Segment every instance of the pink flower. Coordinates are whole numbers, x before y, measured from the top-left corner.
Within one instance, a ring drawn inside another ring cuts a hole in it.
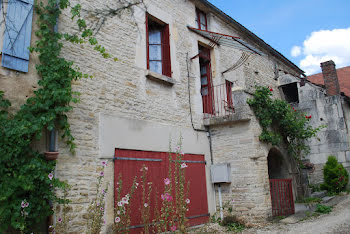
[[[188,204],[190,204],[190,199],[188,198],[184,201]]]
[[[48,177],[51,181],[52,180],[54,176],[53,175],[52,173],[49,173]]]
[[[107,162],[106,161],[102,161],[102,166],[106,167],[107,166]]]
[[[230,201],[233,203],[236,201],[233,199]]]
[[[169,178],[165,178],[164,180],[164,184],[167,185],[171,184],[170,183],[170,179]]]
[[[62,222],[62,218],[58,218],[58,222],[61,223]]]
[[[172,231],[176,231],[176,226],[173,226],[169,229]]]
[[[121,202],[125,204],[129,204],[128,201],[129,200],[128,197],[123,197]]]
[[[189,166],[185,163],[182,163],[181,165],[181,169],[187,168]]]
[[[115,223],[119,223],[121,219],[119,218],[121,217],[116,217],[115,219]]]
[[[102,170],[100,173],[100,177],[103,177],[104,176],[104,172]]]
[[[124,206],[123,205],[123,202],[120,201],[116,204],[120,207]]]
[[[164,202],[164,200],[167,201],[171,201],[173,199],[171,195],[168,193],[163,194],[161,196],[161,198]]]
[[[21,207],[23,208],[27,207],[24,205],[27,203],[24,201],[21,202]]]
[[[144,207],[148,207],[148,204],[146,203],[144,203]]]
[[[105,209],[102,207],[100,207],[100,210],[103,211]]]

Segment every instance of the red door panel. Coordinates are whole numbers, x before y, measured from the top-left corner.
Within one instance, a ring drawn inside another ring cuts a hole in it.
[[[131,206],[131,233],[141,233],[143,228],[140,208],[144,205],[142,201],[142,196],[141,177],[142,173],[141,169],[144,165],[148,168],[147,175],[147,182],[152,182],[152,189],[150,205],[151,209],[151,221],[154,217],[155,205],[155,199],[157,199],[158,205],[158,210],[160,209],[161,201],[160,195],[164,192],[164,178],[168,178],[169,160],[169,154],[166,152],[156,152],[132,150],[116,149],[115,154],[115,188],[117,188],[120,172],[122,175],[122,180],[123,190],[121,194],[123,196],[129,192],[134,180],[135,176],[137,177],[138,187],[130,200]],[[189,225],[191,226],[201,224],[207,222],[209,217],[208,212],[205,168],[204,155],[199,155],[185,154],[183,160],[188,166],[185,170],[185,179],[190,182],[190,188],[188,198],[190,199],[189,210],[186,215],[189,219]],[[115,190],[115,207],[119,201],[118,202],[117,194],[117,190]]]

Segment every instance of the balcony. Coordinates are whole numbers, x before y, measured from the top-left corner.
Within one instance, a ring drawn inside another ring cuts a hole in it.
[[[211,88],[201,90],[203,107],[203,111],[204,125],[211,125],[224,124],[229,122],[248,121],[250,120],[253,114],[249,107],[247,103],[247,95],[245,91],[237,87],[233,87],[231,82],[225,82],[227,83],[209,87]]]

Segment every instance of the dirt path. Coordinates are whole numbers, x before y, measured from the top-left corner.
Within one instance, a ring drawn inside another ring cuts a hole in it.
[[[324,215],[314,218],[309,219],[295,224],[283,224],[279,223],[270,225],[266,227],[257,229],[258,228],[244,230],[242,234],[265,233],[273,233],[278,234],[282,233],[309,234],[333,233],[338,234],[350,234],[350,197],[348,194],[347,198],[335,206],[330,214]]]

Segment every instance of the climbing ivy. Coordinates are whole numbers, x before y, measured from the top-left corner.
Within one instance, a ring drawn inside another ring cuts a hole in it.
[[[276,146],[282,144],[286,144],[288,149],[289,154],[299,161],[309,153],[310,148],[307,144],[306,140],[316,136],[317,132],[325,126],[321,126],[313,129],[309,122],[312,117],[299,112],[293,107],[285,101],[278,99],[272,99],[272,94],[273,90],[272,88],[257,86],[252,98],[247,100],[247,102],[252,108],[262,128],[262,131],[259,137],[260,141],[266,142]]]
[[[55,189],[64,187],[65,183],[53,177],[55,162],[47,162],[43,155],[32,147],[33,141],[42,138],[44,130],[60,129],[61,135],[73,153],[75,148],[74,139],[71,133],[67,113],[73,109],[71,104],[79,101],[79,93],[72,90],[71,81],[91,77],[87,74],[82,73],[73,63],[60,56],[63,45],[62,40],[66,40],[76,44],[88,43],[105,58],[111,58],[103,46],[99,44],[84,20],[80,15],[81,8],[80,4],[70,7],[69,0],[48,0],[45,4],[41,2],[35,3],[35,9],[38,16],[37,23],[38,29],[35,33],[38,39],[30,51],[37,54],[40,62],[35,66],[40,79],[38,83],[39,87],[20,109],[17,113],[12,113],[8,110],[11,105],[10,101],[4,98],[4,92],[0,90],[0,234],[10,227],[25,233],[37,230],[43,220],[53,213],[50,202],[64,202],[56,196]],[[69,7],[71,11],[72,19],[77,24],[79,32],[75,34],[61,33],[54,30],[61,11]]]

